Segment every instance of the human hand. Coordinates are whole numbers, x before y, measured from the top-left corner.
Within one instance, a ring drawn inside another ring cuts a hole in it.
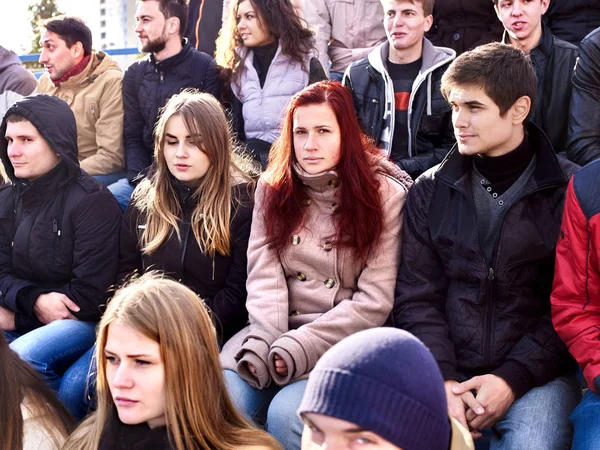
[[[484,409],[470,390],[458,395],[454,392],[454,388],[460,385],[459,381],[449,380],[444,383],[445,387],[448,407],[448,414],[455,419],[471,432],[473,439],[477,439],[481,437],[481,433],[477,430],[469,429],[468,420],[466,416],[466,412],[471,412],[476,415],[485,413]]]
[[[15,313],[7,309],[0,307],[0,331],[15,331]]]
[[[275,369],[277,373],[281,376],[287,376],[288,374],[288,369],[287,365],[281,356],[276,353],[274,354],[275,364]]]
[[[256,369],[251,363],[247,362],[246,361],[246,365],[248,370],[251,374],[253,376],[256,378],[258,378],[258,375]]]
[[[77,320],[75,316],[72,315],[71,311],[77,312],[81,310],[76,304],[65,295],[57,292],[51,292],[38,296],[35,302],[34,312],[38,319],[45,324],[58,320],[64,320],[66,319]]]
[[[467,410],[465,415],[471,429],[477,431],[489,428],[502,418],[515,400],[515,396],[512,390],[505,380],[493,374],[488,374],[481,376],[476,376],[452,388],[452,392],[457,395],[461,395],[469,391],[475,390],[477,400],[484,410],[484,414],[477,414],[477,411],[473,411]]]

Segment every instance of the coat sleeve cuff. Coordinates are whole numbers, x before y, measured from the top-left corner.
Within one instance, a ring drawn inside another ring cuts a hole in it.
[[[15,313],[15,328],[16,332],[22,335],[40,327],[45,325],[39,321],[36,316],[28,316],[24,314],[20,313]]]
[[[30,317],[34,317],[34,313],[33,311],[37,298],[41,295],[50,291],[35,286],[28,286],[19,290],[17,294],[17,301],[18,311]]]
[[[271,376],[276,384],[280,386],[284,386],[290,383],[290,382],[295,375],[295,367],[294,360],[292,356],[289,352],[284,349],[280,347],[273,347],[269,355],[268,368],[270,372]],[[275,354],[277,354],[282,357],[282,358],[286,364],[288,370],[287,375],[283,376],[278,374],[275,367]]]
[[[513,360],[508,360],[494,371],[491,373],[502,378],[503,378],[512,389],[516,400],[521,397],[536,385],[535,379],[529,371],[521,364]]]
[[[269,368],[276,383],[280,385],[284,385],[288,383],[293,379],[297,379],[308,373],[312,368],[309,364],[305,350],[298,341],[289,336],[283,335],[272,344],[269,356]],[[274,358],[275,353],[279,354],[284,360],[288,368],[288,376],[282,377],[276,373],[275,369]]]
[[[455,365],[445,362],[438,362],[438,365],[442,374],[444,381],[461,381],[461,378],[456,370]]]
[[[267,365],[261,358],[251,351],[247,351],[243,352],[242,351],[236,356],[237,364],[237,373],[242,378],[251,386],[256,389],[262,389],[267,387],[271,384],[271,379]],[[257,373],[256,377],[252,374],[250,372],[247,367],[247,363],[250,363],[255,369]]]

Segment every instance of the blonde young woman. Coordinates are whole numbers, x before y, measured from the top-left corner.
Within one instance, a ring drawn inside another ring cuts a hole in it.
[[[279,444],[266,433],[254,428],[237,413],[226,391],[219,362],[219,349],[213,325],[202,301],[188,288],[172,280],[148,273],[119,290],[109,304],[99,325],[96,354],[98,365],[97,377],[98,409],[82,423],[65,445],[66,450],[126,449],[225,450],[263,450],[280,449]]]
[[[18,355],[10,349],[3,333],[0,332],[0,450],[54,450],[59,448],[65,440],[73,425],[73,421],[65,407],[59,402],[54,393],[28,364],[20,359]]]

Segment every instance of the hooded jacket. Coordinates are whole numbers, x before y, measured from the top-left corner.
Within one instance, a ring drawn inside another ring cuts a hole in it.
[[[23,333],[42,325],[33,312],[35,301],[42,293],[57,292],[65,295],[80,307],[80,311],[71,313],[79,320],[94,321],[100,318],[100,304],[104,302],[106,292],[115,280],[118,264],[118,243],[121,212],[117,202],[109,191],[81,169],[77,159],[77,132],[74,115],[65,102],[55,97],[44,95],[37,95],[20,100],[8,110],[7,115],[17,114],[31,122],[53,150],[61,156],[61,162],[52,170],[34,181],[16,178],[8,154],[7,141],[0,138],[0,157],[11,182],[0,188],[0,306],[15,312],[17,331]],[[6,116],[0,127],[0,135],[4,136],[7,127]]]
[[[8,109],[15,102],[23,97],[32,93],[38,85],[34,75],[22,66],[19,58],[15,53],[0,46],[0,121]]]
[[[191,189],[182,184],[174,183],[184,215],[181,221],[181,242],[174,233],[151,255],[142,254],[139,243],[147,220],[134,203],[130,203],[126,211],[121,230],[119,280],[123,279],[135,270],[141,273],[147,270],[159,270],[178,280],[201,296],[212,312],[220,342],[224,342],[245,326],[247,322],[246,299],[247,259],[247,249],[252,215],[253,203],[247,184],[235,185],[232,190],[232,207],[230,233],[231,239],[231,254],[227,256],[216,253],[214,258],[202,251],[191,230],[191,217],[196,206],[201,199],[193,198]]]
[[[455,142],[450,106],[440,92],[441,77],[456,55],[454,50],[433,46],[429,40],[423,39],[422,66],[418,75],[413,84],[410,97],[407,123],[409,140],[408,149],[409,157],[399,161],[399,166],[414,178],[441,161]],[[388,156],[391,152],[395,122],[395,105],[393,81],[389,76],[386,66],[390,43],[386,41],[371,52],[368,57],[351,65],[344,75],[343,83],[351,89],[357,114],[363,130],[375,140]]]
[[[427,345],[437,360],[445,380],[463,381],[474,376],[492,373],[503,378],[518,398],[535,386],[540,386],[574,368],[565,346],[553,328],[550,313],[550,300],[556,243],[558,238],[563,205],[569,177],[579,166],[555,154],[544,133],[532,123],[528,128],[529,145],[536,153],[535,168],[518,199],[505,213],[493,252],[492,263],[488,264],[480,244],[476,210],[471,188],[472,156],[462,156],[455,147],[440,165],[423,174],[415,183],[408,196],[402,239],[402,263],[397,280],[394,313],[395,325],[412,333]]]
[[[77,126],[77,143],[79,151],[78,157],[82,169],[91,175],[111,174],[122,170],[125,164],[122,134],[123,130],[123,119],[122,72],[118,64],[109,56],[103,52],[92,51],[89,63],[82,72],[55,86],[47,73],[42,76],[37,92],[59,97],[69,105],[75,115]]]
[[[124,118],[124,139],[127,173],[130,183],[140,175],[145,175],[153,160],[154,147],[153,132],[161,108],[165,106],[169,98],[187,88],[194,88],[213,95],[219,100],[221,93],[220,72],[213,58],[196,50],[184,38],[182,50],[177,54],[162,61],[157,61],[152,54],[132,64],[124,74],[123,84]]]
[[[223,367],[235,371],[252,386],[261,389],[275,383],[282,386],[299,379],[306,378],[324,352],[345,337],[361,330],[381,326],[385,323],[391,311],[393,300],[393,290],[397,273],[404,198],[413,180],[391,163],[383,159],[384,164],[376,168],[383,213],[383,229],[377,245],[368,253],[366,262],[362,262],[351,248],[338,248],[326,239],[334,231],[334,215],[338,185],[337,174],[333,170],[311,176],[297,166],[296,173],[306,186],[308,195],[303,226],[290,237],[290,243],[279,256],[267,238],[263,206],[266,180],[260,179],[257,189],[248,252],[247,307],[251,324],[239,332],[224,345],[221,355]],[[276,353],[282,356],[288,366],[288,376],[280,376],[275,369],[274,357]],[[259,373],[256,379],[247,369],[246,362],[251,362]]]
[[[543,34],[539,44],[531,51],[530,56],[538,82],[537,95],[534,114],[532,119],[547,135],[555,151],[564,155],[566,151],[568,122],[568,110],[571,100],[572,86],[571,79],[579,53],[577,47],[567,42],[561,40],[552,35],[551,31],[546,25],[542,25]],[[510,40],[506,31],[503,37],[503,43],[510,44]]]

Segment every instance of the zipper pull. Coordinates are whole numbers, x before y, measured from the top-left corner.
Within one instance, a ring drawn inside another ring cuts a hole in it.
[[[53,233],[58,233],[58,227],[57,220],[55,219],[53,220],[52,229]]]
[[[164,74],[161,70],[160,75],[160,83],[162,84],[164,81]]]
[[[488,280],[492,281],[493,280],[495,279],[494,271],[493,268],[490,267],[489,269]]]

